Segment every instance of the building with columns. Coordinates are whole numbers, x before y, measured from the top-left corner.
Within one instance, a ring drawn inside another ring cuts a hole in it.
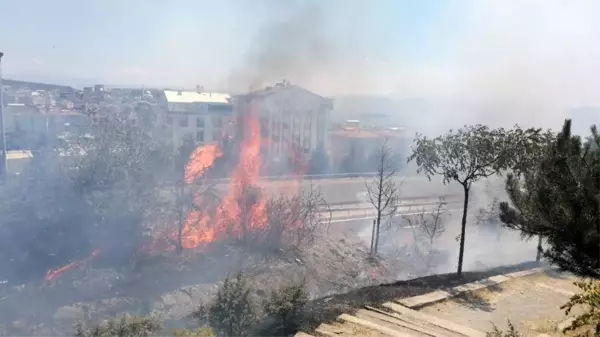
[[[330,116],[333,105],[333,100],[318,95],[298,86],[289,84],[285,81],[274,86],[270,87],[237,97],[236,102],[236,114],[238,118],[238,132],[243,133],[243,118],[250,110],[251,105],[254,112],[260,118],[261,134],[264,140],[262,150],[264,163],[272,174],[284,171],[289,168],[290,160],[297,160],[299,153],[305,162],[309,160],[312,154],[318,150],[329,154],[330,148],[329,132],[330,126]]]

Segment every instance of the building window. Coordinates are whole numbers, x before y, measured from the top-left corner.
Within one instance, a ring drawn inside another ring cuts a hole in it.
[[[180,117],[178,121],[178,126],[181,127],[188,127],[188,120],[187,116],[182,116],[184,117]]]
[[[218,128],[220,128],[222,125],[222,120],[221,116],[212,116],[212,120],[211,122],[213,127]]]
[[[212,136],[213,134],[213,141],[219,141],[221,138],[221,129],[213,129]]]
[[[205,121],[204,117],[198,117],[196,120],[196,127],[199,128],[204,128],[205,126]]]
[[[204,142],[204,131],[197,131],[196,134],[196,141],[202,143]]]

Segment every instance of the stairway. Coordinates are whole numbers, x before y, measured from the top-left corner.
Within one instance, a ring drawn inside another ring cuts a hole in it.
[[[322,337],[417,337],[425,336],[438,337],[486,337],[485,333],[427,314],[411,309],[394,302],[386,302],[381,305],[381,309],[370,307],[360,309],[352,315],[344,314],[338,316],[336,321],[328,324],[322,323],[315,331],[315,335]],[[300,331],[295,337],[315,337]]]

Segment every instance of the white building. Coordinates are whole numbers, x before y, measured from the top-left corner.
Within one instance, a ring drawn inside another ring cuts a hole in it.
[[[161,102],[163,114],[162,118],[162,123],[168,133],[172,138],[174,146],[179,147],[185,138],[191,138],[198,145],[221,141],[227,131],[227,127],[232,116],[233,112],[233,105],[229,94],[221,93],[213,93],[186,91],[164,90]]]
[[[264,146],[263,150],[270,165],[277,167],[279,162],[283,167],[294,153],[302,153],[306,161],[319,147],[329,154],[330,145],[328,134],[330,127],[330,114],[333,107],[332,99],[323,97],[297,86],[282,82],[273,87],[251,93],[240,97],[237,103],[237,115],[242,116],[249,111],[249,104],[252,104],[254,111],[260,116],[261,130],[262,137],[268,139]],[[242,132],[239,127],[238,132]]]

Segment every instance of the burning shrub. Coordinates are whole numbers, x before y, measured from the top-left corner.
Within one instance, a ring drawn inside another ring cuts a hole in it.
[[[297,284],[293,284],[273,292],[271,294],[263,303],[263,309],[265,313],[276,318],[279,324],[276,328],[278,333],[275,335],[288,335],[298,330],[299,325],[298,320],[298,315],[309,300],[309,295],[303,282]]]
[[[10,265],[1,265],[0,270],[19,281],[26,281],[40,277],[50,269],[57,269],[89,256],[96,249],[100,250],[99,258],[112,266],[128,262],[128,258],[137,252],[143,236],[145,222],[157,199],[159,182],[158,176],[166,155],[164,145],[142,130],[112,117],[101,123],[95,124],[92,129],[92,139],[74,139],[55,148],[46,147],[36,152],[29,166],[18,178],[13,179],[10,186],[5,186],[1,205],[3,217],[0,221],[0,260]]]
[[[213,328],[220,334],[226,336],[248,336],[253,325],[258,317],[257,307],[251,297],[251,288],[248,280],[242,273],[238,273],[234,278],[226,278],[218,290],[216,297],[208,306],[201,305],[191,314],[191,318],[196,319],[202,326],[207,324]]]
[[[87,227],[81,224],[95,223],[98,219],[92,207],[82,199],[76,188],[76,183],[70,179],[64,167],[64,163],[54,151],[47,149],[36,153],[27,169],[19,176],[14,178],[7,184],[2,186],[0,205],[2,216],[0,220],[0,270],[4,277],[11,282],[21,282],[41,278],[47,270],[65,264],[74,258],[89,254],[92,248],[87,233]]]
[[[283,194],[269,199],[266,205],[266,215],[261,225],[249,227],[243,226],[241,241],[251,249],[259,249],[263,252],[270,252],[277,251],[286,247],[296,247],[312,243],[319,230],[325,227],[329,219],[329,208],[320,191],[312,186],[307,190],[292,194]],[[260,191],[253,190],[254,195]]]

